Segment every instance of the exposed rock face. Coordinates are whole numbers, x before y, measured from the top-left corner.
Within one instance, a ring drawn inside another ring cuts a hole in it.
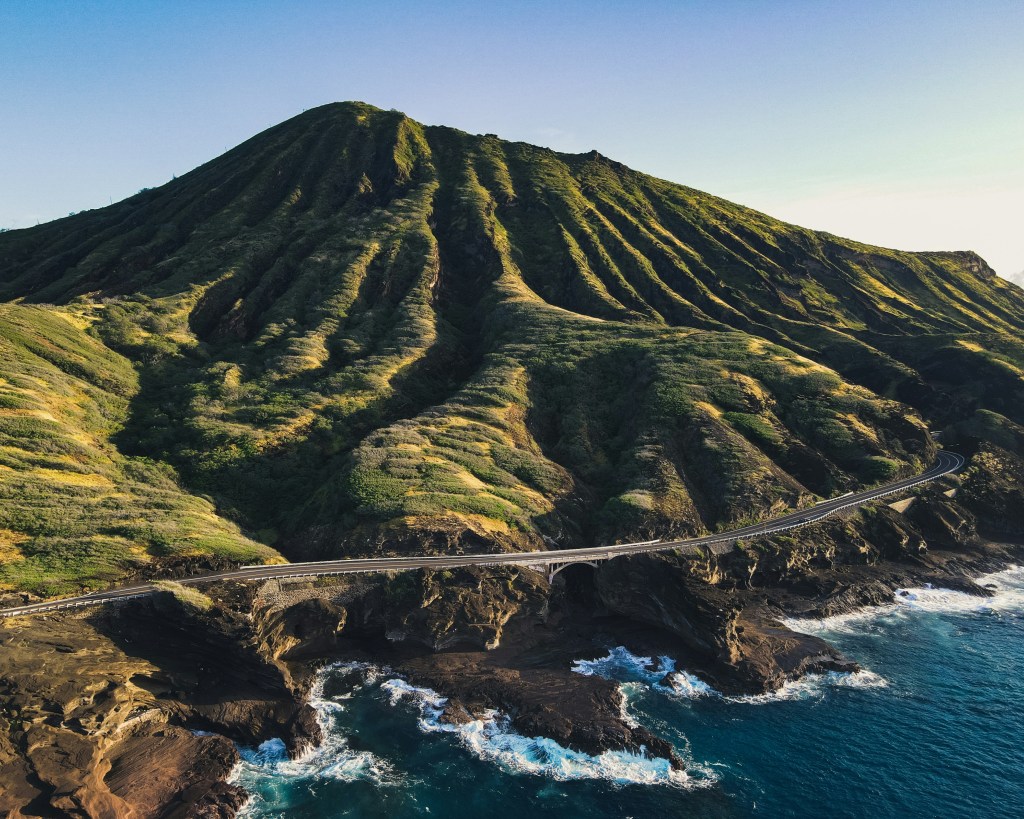
[[[69,616],[0,622],[0,700],[6,729],[0,736],[0,759],[4,773],[0,789],[0,811],[12,816],[150,817],[155,816],[233,815],[245,795],[224,781],[239,758],[232,740],[251,744],[273,736],[287,736],[294,747],[319,739],[310,711],[287,685],[281,671],[254,651],[241,623],[231,611],[217,606],[212,616],[190,611],[165,593],[150,600],[84,618]],[[194,729],[216,730],[214,735],[196,735]]]
[[[298,661],[309,658],[328,656],[335,651],[340,633],[344,630],[347,620],[347,610],[328,600],[317,598],[309,598],[298,602],[286,608],[270,607],[264,610],[257,609],[258,635],[268,654],[275,660]]]
[[[5,729],[0,735],[0,809],[12,816],[150,817],[233,816],[245,795],[224,780],[238,759],[234,742],[250,745],[279,735],[295,750],[318,740],[317,728],[303,697],[318,661],[342,657],[369,658],[449,697],[446,719],[460,721],[494,708],[506,714],[520,734],[545,736],[587,753],[620,748],[675,759],[671,746],[646,729],[623,722],[618,687],[608,680],[571,673],[571,659],[600,655],[619,643],[640,654],[669,654],[726,693],[761,692],[810,672],[856,670],[855,663],[818,638],[792,632],[779,621],[784,614],[825,616],[891,600],[895,587],[926,581],[976,594],[988,593],[963,576],[1004,563],[1012,554],[977,537],[997,520],[1014,520],[1015,477],[1024,464],[1010,451],[982,448],[953,497],[945,485],[925,488],[903,515],[884,505],[783,536],[744,544],[724,556],[640,555],[562,573],[553,588],[534,570],[482,569],[268,583],[259,590],[228,582],[207,589],[214,604],[207,612],[167,594],[86,615],[0,621],[0,699]]]
[[[103,781],[112,793],[122,798],[131,809],[131,816],[161,815],[167,817],[232,817],[248,797],[241,789],[224,781],[225,774],[231,771],[238,760],[238,754],[233,744],[220,736],[200,736],[182,727],[169,725],[154,732],[128,730],[126,736],[104,753],[111,767]]]
[[[339,654],[341,637],[375,641],[383,647],[401,642],[427,654],[458,643],[478,652],[497,646],[510,620],[530,621],[542,616],[547,602],[547,584],[536,572],[470,570],[457,573],[404,575],[368,583],[359,579],[332,584],[329,598],[301,597],[324,587],[314,582],[291,599],[254,598],[254,590],[227,583],[211,590],[216,603],[207,611],[196,609],[167,593],[87,615],[0,621],[0,666],[3,670],[2,699],[6,723],[0,742],[4,774],[0,782],[0,810],[13,816],[63,814],[87,817],[232,816],[244,797],[224,780],[239,758],[232,741],[250,746],[279,735],[295,750],[319,739],[317,724],[301,699],[315,666],[310,662]],[[587,747],[638,745],[627,730],[617,737],[590,738]],[[597,685],[604,697],[593,704],[617,715],[614,687]],[[642,731],[639,736],[652,748],[658,743]]]
[[[469,569],[401,575],[387,584],[387,638],[396,641],[411,640],[425,645],[436,652],[462,644],[478,649],[493,649],[499,645],[504,629],[512,618],[542,618],[547,605],[547,582],[534,570],[500,569]]]
[[[524,641],[512,651],[501,650],[483,658],[477,653],[457,652],[396,658],[396,665],[416,683],[445,693],[451,702],[444,717],[457,722],[491,709],[510,715],[512,728],[522,735],[550,737],[563,746],[595,755],[610,749],[623,750],[669,759],[677,766],[679,761],[671,745],[645,728],[624,723],[621,711],[622,697],[615,683],[598,677],[583,677],[570,671],[568,647],[574,644],[572,637],[563,643],[552,634],[543,634]],[[577,656],[593,653],[593,645],[581,640],[577,645]],[[553,664],[551,654],[562,660]],[[546,654],[546,662],[537,660]]]
[[[102,626],[111,639],[128,651],[148,658],[165,673],[146,682],[158,696],[176,698],[187,704],[184,716],[193,726],[217,731],[247,745],[287,733],[298,746],[319,736],[305,707],[296,704],[285,672],[262,652],[247,617],[225,606],[215,606],[208,612],[200,612],[179,604],[170,595],[158,594],[153,600],[126,607],[116,613],[115,620]]]
[[[717,688],[727,691],[762,691],[776,689],[786,681],[810,672],[855,670],[857,666],[819,638],[792,632],[754,607],[748,607],[750,595],[726,591],[692,577],[693,564],[676,556],[644,555],[603,564],[597,574],[597,588],[601,601],[611,610],[625,617],[665,629],[676,635],[711,667]]]
[[[769,690],[809,672],[855,670],[854,663],[820,639],[790,631],[779,622],[782,615],[829,616],[891,601],[895,588],[929,582],[974,594],[989,593],[964,575],[993,569],[1009,560],[1013,551],[980,540],[978,530],[1006,532],[1018,519],[1020,475],[1024,462],[1014,453],[983,447],[960,487],[950,491],[942,484],[924,489],[903,515],[883,504],[790,533],[740,544],[731,552],[721,556],[687,557],[666,553],[635,556],[599,564],[594,582],[600,602],[614,613],[676,634],[706,667],[707,673],[722,690]]]
[[[190,815],[195,804],[221,805],[228,816],[245,796],[223,781],[238,759],[234,746],[224,735],[197,736],[177,723],[187,715],[187,705],[167,698],[158,682],[168,680],[166,672],[152,663],[124,652],[85,620],[63,617],[22,624],[11,622],[0,626],[0,665],[3,669],[2,698],[6,729],[0,736],[0,765],[3,771],[0,810],[5,816],[145,817]]]
[[[561,574],[553,587],[532,570],[480,569],[209,590],[212,600],[171,594],[87,615],[0,623],[1,807],[14,815],[132,816],[230,815],[242,796],[223,782],[239,744],[281,735],[294,750],[318,738],[302,698],[317,661],[369,656],[451,696],[450,720],[501,708],[519,730],[592,752],[615,747],[672,756],[667,743],[622,721],[615,684],[572,674],[568,661],[618,644],[674,656],[727,691],[764,691],[806,672],[855,667],[825,642],[784,629],[785,613],[830,614],[888,600],[897,585],[928,580],[980,591],[960,577],[1007,557],[978,538],[1024,541],[1024,292],[1002,281],[973,253],[903,253],[798,228],[708,195],[637,173],[596,153],[572,155],[414,122],[403,115],[349,102],[306,111],[171,183],[110,206],[0,237],[0,590],[53,597],[120,579],[188,574],[245,562],[369,555],[517,551],[701,534],[918,471],[935,457],[934,429],[975,459],[962,482],[927,491],[901,512],[884,506],[784,536],[744,544],[725,556],[636,556]]]
[[[961,501],[963,505],[975,513],[983,524],[983,529],[991,536],[1006,536],[1018,538],[1024,533],[1024,461],[1018,455],[986,443],[972,459],[969,470],[965,474]]]
[[[951,258],[953,258],[966,269],[981,279],[987,281],[994,279],[997,275],[996,273],[985,260],[976,253],[969,251],[955,251],[948,254]]]

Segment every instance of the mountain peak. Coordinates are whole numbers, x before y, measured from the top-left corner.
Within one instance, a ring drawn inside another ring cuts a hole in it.
[[[569,154],[418,123],[400,113],[348,101],[310,109],[168,184],[103,209],[0,236],[0,292],[19,321],[9,323],[26,375],[98,404],[68,415],[61,447],[99,429],[109,408],[123,452],[173,464],[187,490],[209,495],[240,524],[290,558],[373,550],[534,549],[553,539],[567,545],[705,532],[848,487],[918,470],[935,450],[919,412],[937,417],[975,399],[972,386],[953,402],[922,372],[984,373],[1013,402],[1009,372],[979,339],[1024,328],[1024,292],[996,278],[975,253],[900,253],[806,230],[707,194],[638,173],[595,152]],[[81,350],[115,355],[120,379],[108,384],[83,365]],[[210,539],[250,552],[257,546],[229,526],[205,527]],[[117,498],[131,497],[132,463],[123,463],[124,475],[104,479]],[[118,465],[116,451],[81,455]]]

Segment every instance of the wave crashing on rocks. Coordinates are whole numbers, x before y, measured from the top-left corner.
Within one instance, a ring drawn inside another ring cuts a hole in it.
[[[894,617],[904,618],[919,612],[948,613],[979,613],[1017,611],[1024,609],[1024,566],[1011,566],[1006,569],[977,577],[974,582],[993,593],[985,597],[929,584],[896,590],[891,604],[885,606],[869,607],[845,614],[822,619],[792,618],[785,621],[785,625],[792,630],[819,636],[840,633],[854,633],[866,627],[870,621]]]
[[[343,718],[348,710],[360,708],[360,698],[369,697],[386,702],[390,707],[412,706],[417,712],[416,724],[422,733],[450,735],[475,757],[494,764],[507,773],[540,776],[555,781],[602,780],[615,785],[660,785],[686,789],[707,787],[715,781],[714,775],[700,766],[688,764],[686,770],[674,770],[669,760],[623,751],[609,751],[596,755],[575,751],[545,737],[526,737],[512,730],[507,716],[492,709],[467,722],[448,721],[444,716],[447,699],[432,689],[416,687],[385,668],[366,663],[336,663],[322,669],[310,693],[310,703],[316,711],[323,737],[322,742],[291,759],[283,740],[273,738],[254,748],[240,748],[241,759],[230,780],[253,795],[239,815],[251,819],[274,814],[273,796],[302,784],[313,788],[326,781],[363,782],[385,789],[398,788],[409,782],[409,774],[398,769],[398,764],[367,750],[355,748]],[[339,681],[344,679],[343,691],[327,694],[327,689]]]
[[[623,645],[610,649],[607,656],[593,660],[577,660],[572,666],[573,671],[585,675],[596,675],[619,681],[626,695],[633,692],[633,687],[638,683],[667,696],[685,699],[712,697],[731,703],[756,704],[822,697],[829,688],[875,688],[887,686],[887,681],[879,675],[867,670],[852,672],[829,672],[821,674],[808,674],[796,680],[788,681],[775,691],[759,694],[726,696],[692,673],[676,669],[676,660],[666,656],[656,658],[633,655]]]

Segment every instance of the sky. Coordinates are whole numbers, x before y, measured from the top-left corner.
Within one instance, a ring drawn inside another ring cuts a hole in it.
[[[353,99],[403,111],[418,120],[578,152],[594,149],[639,170],[728,198],[798,224],[877,244],[909,250],[975,249],[1004,277],[1024,274],[1024,3],[1019,0],[858,0],[695,0],[446,2],[442,0],[350,2],[170,1],[0,0],[0,227],[23,227],[115,201],[184,173],[263,129],[321,103]]]

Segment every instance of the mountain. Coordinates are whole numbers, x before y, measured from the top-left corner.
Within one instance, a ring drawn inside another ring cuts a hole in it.
[[[935,457],[930,428],[1016,446],[1024,437],[1024,291],[1000,278],[973,252],[910,253],[883,249],[796,227],[695,190],[640,174],[595,152],[573,155],[420,123],[358,102],[319,107],[270,129],[186,175],[108,207],[0,236],[0,584],[48,596],[173,567],[423,550],[518,550],[703,533],[919,470]]]
[[[310,701],[321,664],[363,658],[445,698],[445,723],[495,718],[508,730],[592,756],[610,750],[686,768],[673,744],[625,715],[617,681],[575,672],[573,662],[621,645],[638,657],[667,657],[723,694],[764,694],[806,674],[856,671],[856,663],[818,637],[789,630],[783,618],[829,616],[892,600],[894,589],[930,585],[987,595],[970,577],[1020,560],[1024,522],[1024,290],[997,277],[975,253],[900,253],[806,230],[688,188],[639,174],[596,153],[572,155],[419,123],[357,102],[318,107],[263,133],[183,177],[109,207],[0,236],[0,606],[141,577],[173,577],[245,563],[350,555],[539,549],[712,532],[921,470],[936,457],[935,432],[969,464],[893,505],[881,502],[720,553],[664,551],[569,567],[552,581],[533,569],[502,566],[262,582],[206,582],[200,590],[165,581],[153,596],[77,611],[0,621],[0,814],[105,817],[234,816],[249,796],[234,775],[240,747],[283,742],[291,754],[337,749]]]

